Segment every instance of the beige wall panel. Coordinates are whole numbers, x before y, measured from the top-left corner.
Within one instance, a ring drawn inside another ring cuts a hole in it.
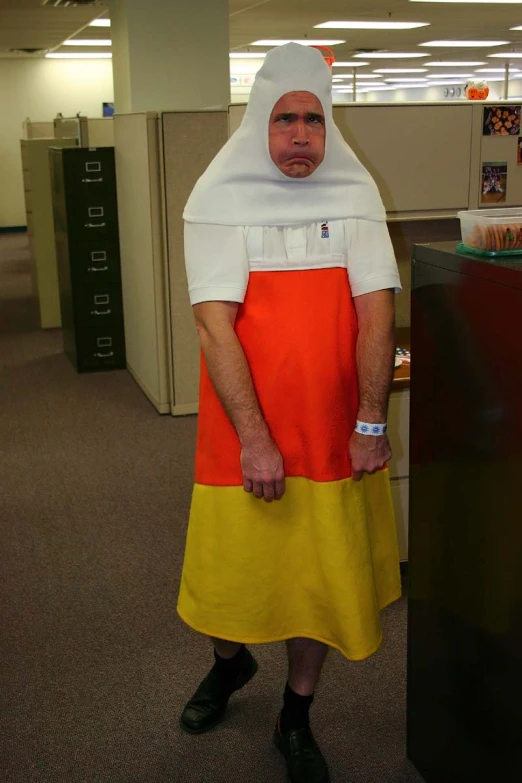
[[[199,343],[188,294],[184,258],[182,213],[187,200],[197,180],[226,141],[228,133],[228,121],[227,112],[207,112],[179,113],[167,112],[162,115],[162,125],[165,187],[165,209],[168,250],[174,395],[173,414],[193,413],[197,409],[199,378]]]
[[[113,118],[88,118],[87,124],[88,126],[88,141],[89,147],[105,147],[114,146],[114,125]]]
[[[158,235],[160,227],[157,117],[144,114],[116,115],[114,119],[114,131],[121,261],[126,347],[128,369],[159,412],[167,413],[170,408],[169,375],[166,331],[168,327],[165,298],[167,289],[161,239]]]
[[[376,180],[388,212],[405,212],[443,210],[468,208],[472,122],[472,106],[445,106],[372,106],[334,107],[334,119],[344,137]]]

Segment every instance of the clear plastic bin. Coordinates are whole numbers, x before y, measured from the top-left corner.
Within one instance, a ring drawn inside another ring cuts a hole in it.
[[[522,253],[522,207],[515,208],[461,211],[456,215],[460,218],[462,242],[465,247],[488,254],[497,254],[501,252],[511,251],[513,254]]]

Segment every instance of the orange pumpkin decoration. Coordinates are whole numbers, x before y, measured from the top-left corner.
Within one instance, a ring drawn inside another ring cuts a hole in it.
[[[465,89],[465,93],[466,97],[470,100],[486,100],[489,94],[489,87],[486,82],[480,81],[482,82],[470,82],[466,85]]]

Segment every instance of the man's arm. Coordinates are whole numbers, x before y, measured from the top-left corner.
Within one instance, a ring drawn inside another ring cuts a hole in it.
[[[369,423],[385,423],[387,419],[388,401],[394,366],[395,338],[395,318],[394,291],[386,289],[353,298],[359,323],[359,332],[357,344],[357,365],[359,388],[359,407],[357,420]],[[350,441],[349,449],[352,462],[352,477],[358,482],[364,472],[372,473],[382,467],[392,457],[387,435],[377,437],[354,432]]]
[[[241,461],[245,490],[269,502],[282,497],[285,492],[283,462],[282,457],[270,434],[260,409],[247,360],[234,328],[238,307],[237,303],[213,301],[195,305],[193,309],[202,350],[211,380],[226,412],[238,435],[242,448]]]

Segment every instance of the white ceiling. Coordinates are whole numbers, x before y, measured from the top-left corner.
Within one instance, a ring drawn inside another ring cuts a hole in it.
[[[423,60],[482,60],[492,67],[501,67],[503,62],[486,56],[495,52],[522,51],[522,31],[510,31],[510,27],[522,24],[522,4],[458,4],[411,2],[407,0],[229,0],[230,22],[230,51],[247,51],[252,41],[267,38],[343,38],[347,43],[333,47],[337,60],[351,59],[357,50],[366,48],[383,49],[390,51],[417,51],[431,54]],[[51,2],[43,7],[42,0],[0,0],[0,57],[21,56],[7,53],[9,48],[40,48],[53,51],[111,51],[106,48],[91,47],[84,49],[59,46],[68,38],[75,37],[96,39],[110,37],[110,29],[86,26],[92,19],[109,14],[105,5],[54,7]],[[431,26],[405,31],[316,30],[313,26],[327,20],[357,20],[429,22]],[[509,41],[511,45],[484,49],[461,49],[419,48],[419,44],[435,39],[496,39]],[[358,73],[371,72],[379,67],[422,67],[421,58],[413,60],[372,60],[369,67],[358,68]],[[266,48],[250,47],[250,51],[266,51]],[[522,62],[514,60],[518,67]]]

